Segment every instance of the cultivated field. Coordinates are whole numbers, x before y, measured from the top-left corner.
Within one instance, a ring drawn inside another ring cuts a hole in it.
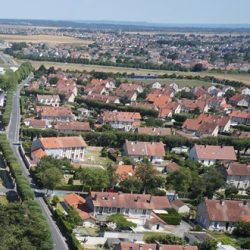
[[[24,42],[39,43],[58,44],[70,44],[83,45],[87,45],[93,43],[93,41],[89,40],[82,40],[77,38],[65,36],[42,35],[10,35],[0,34],[0,40],[3,40],[9,42]]]
[[[222,79],[240,81],[248,85],[250,85],[250,74],[229,74],[202,72],[197,73],[193,72],[185,72],[169,71],[159,70],[141,69],[137,69],[121,67],[112,67],[108,66],[90,65],[74,64],[62,63],[50,62],[42,61],[44,62],[36,61],[30,61],[33,65],[36,68],[40,67],[41,64],[46,65],[44,66],[49,67],[53,66],[56,68],[60,68],[63,70],[69,70],[73,71],[76,70],[80,71],[84,71],[84,70],[88,72],[95,70],[95,71],[99,71],[117,73],[126,73],[131,74],[131,73],[147,75],[148,74],[154,75],[157,74],[171,74],[175,73],[177,76],[180,75],[188,76],[189,75],[196,76],[200,75],[201,77],[208,76],[213,76],[217,78]],[[19,62],[22,62],[26,60],[24,60],[19,60]]]

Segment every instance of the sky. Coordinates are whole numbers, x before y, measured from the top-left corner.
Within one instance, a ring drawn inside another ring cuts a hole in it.
[[[120,21],[143,22],[171,24],[250,24],[250,0],[0,0],[0,18],[23,19],[36,19],[69,20],[105,20]]]

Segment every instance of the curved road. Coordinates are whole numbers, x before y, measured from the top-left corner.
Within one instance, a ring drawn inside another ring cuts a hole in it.
[[[33,182],[29,172],[25,165],[19,152],[18,145],[15,143],[19,142],[19,138],[20,122],[21,118],[20,113],[20,102],[19,104],[20,96],[20,92],[24,84],[27,84],[31,80],[31,76],[30,76],[22,82],[18,87],[16,91],[13,96],[13,104],[11,117],[8,129],[7,130],[7,135],[12,147],[14,153],[21,167],[23,175],[28,179],[34,191],[36,187]],[[40,206],[49,226],[51,232],[52,238],[54,245],[54,250],[67,250],[69,249],[65,239],[62,235],[58,227],[55,222],[52,218],[52,215],[46,204],[42,198],[37,197],[36,200]]]

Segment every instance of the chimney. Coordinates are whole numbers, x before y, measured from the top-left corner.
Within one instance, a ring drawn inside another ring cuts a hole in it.
[[[97,194],[95,194],[93,200],[97,200]]]
[[[245,206],[248,204],[247,200],[244,200],[243,203],[244,207]]]
[[[141,244],[139,244],[139,250],[142,250],[143,249],[143,245]]]
[[[220,202],[221,205],[223,206],[225,202],[224,199],[221,199]]]
[[[160,241],[155,241],[156,245],[156,250],[161,250],[162,248],[160,243],[158,242]]]
[[[152,195],[150,195],[149,200],[148,198],[147,202],[150,203],[152,199]]]

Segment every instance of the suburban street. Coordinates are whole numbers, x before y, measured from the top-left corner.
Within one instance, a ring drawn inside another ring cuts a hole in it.
[[[20,102],[19,104],[20,96],[20,92],[23,86],[31,80],[31,76],[30,76],[22,82],[18,87],[16,91],[13,96],[13,107],[10,122],[7,131],[8,138],[10,142],[14,153],[21,167],[23,175],[27,178],[34,192],[36,191],[36,187],[24,162],[19,152],[19,132],[21,116],[20,115]],[[65,250],[69,249],[66,243],[66,241],[52,217],[51,213],[48,208],[46,204],[42,198],[37,197],[36,200],[40,206],[46,219],[50,229],[54,246],[54,250]]]

